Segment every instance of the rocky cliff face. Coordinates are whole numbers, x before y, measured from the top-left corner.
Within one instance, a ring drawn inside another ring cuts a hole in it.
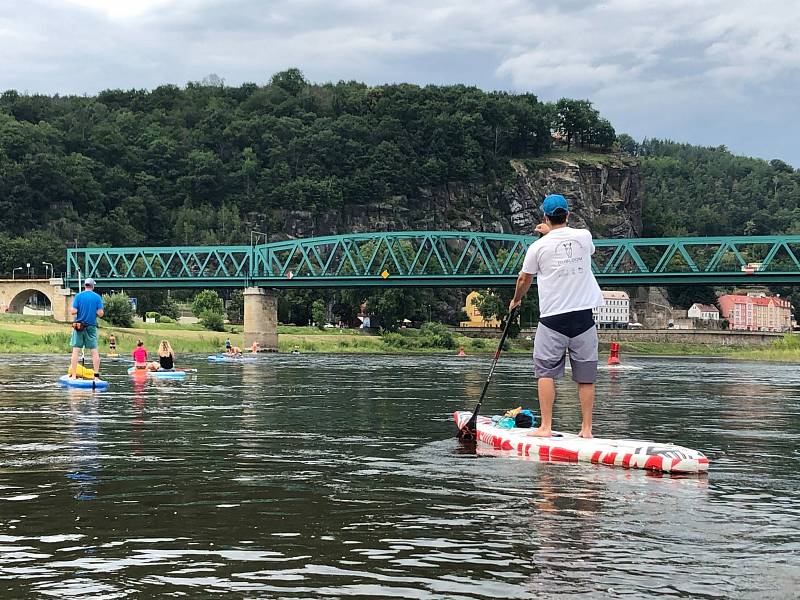
[[[386,202],[363,205],[347,205],[340,211],[320,214],[302,211],[280,211],[273,214],[271,220],[282,233],[271,238],[307,237],[354,232],[428,230],[463,230],[505,233],[531,234],[542,216],[539,207],[544,196],[551,193],[561,193],[567,198],[574,213],[571,222],[580,227],[588,227],[596,237],[612,238],[640,236],[642,227],[642,204],[639,165],[631,159],[604,156],[594,162],[588,158],[577,161],[552,158],[511,161],[512,174],[492,184],[456,184],[421,190],[416,197],[398,197]]]

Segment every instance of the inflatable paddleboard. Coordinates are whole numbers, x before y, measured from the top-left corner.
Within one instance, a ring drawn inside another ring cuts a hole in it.
[[[211,355],[207,357],[209,362],[231,362],[235,363],[248,362],[256,362],[258,359],[254,357],[244,357],[244,356],[237,358],[231,356],[219,355]]]
[[[489,417],[479,415],[477,421],[478,442],[500,451],[505,451],[528,459],[548,461],[584,462],[672,473],[703,473],[708,471],[710,461],[701,452],[672,444],[635,440],[626,440],[595,438],[585,439],[573,434],[555,432],[548,438],[529,436],[531,429],[519,428],[506,429],[495,426]],[[473,413],[464,411],[456,411],[453,417],[459,429],[469,421]]]
[[[155,371],[147,369],[137,369],[134,367],[130,367],[127,371],[129,375],[136,376],[144,376],[163,379],[185,379],[187,375],[186,371],[180,370],[157,370]]]
[[[68,387],[90,389],[104,389],[110,385],[107,381],[99,379],[81,379],[83,378],[73,379],[65,374],[60,377],[58,381],[60,384]]]

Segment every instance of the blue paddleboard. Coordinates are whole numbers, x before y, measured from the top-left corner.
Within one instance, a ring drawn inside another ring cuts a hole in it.
[[[135,367],[131,367],[126,371],[131,375],[142,375],[146,374],[149,377],[165,379],[184,379],[187,374],[184,370],[155,370],[157,371],[150,370],[136,369]]]
[[[92,380],[79,378],[75,379],[70,378],[69,375],[65,374],[60,377],[58,381],[62,385],[69,387],[88,389],[106,389],[110,384],[105,380],[97,379]]]

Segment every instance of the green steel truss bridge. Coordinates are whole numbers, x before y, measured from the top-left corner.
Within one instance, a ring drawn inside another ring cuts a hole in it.
[[[91,276],[101,288],[261,287],[278,288],[405,286],[479,287],[513,285],[532,236],[450,231],[368,233],[310,238],[247,246],[208,246],[116,248],[79,248],[67,250],[67,286],[77,288],[80,280]],[[747,237],[644,238],[596,240],[592,268],[602,286],[621,286],[684,284],[800,284],[800,235]]]

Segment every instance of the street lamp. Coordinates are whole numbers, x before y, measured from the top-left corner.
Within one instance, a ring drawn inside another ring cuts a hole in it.
[[[42,264],[46,267],[46,271],[45,274],[47,278],[48,269],[49,267],[50,277],[52,277],[54,273],[54,269],[53,264],[49,262],[43,261]]]
[[[15,279],[15,275],[16,271],[20,271],[24,268],[22,267],[17,267],[12,269],[12,280]]]

